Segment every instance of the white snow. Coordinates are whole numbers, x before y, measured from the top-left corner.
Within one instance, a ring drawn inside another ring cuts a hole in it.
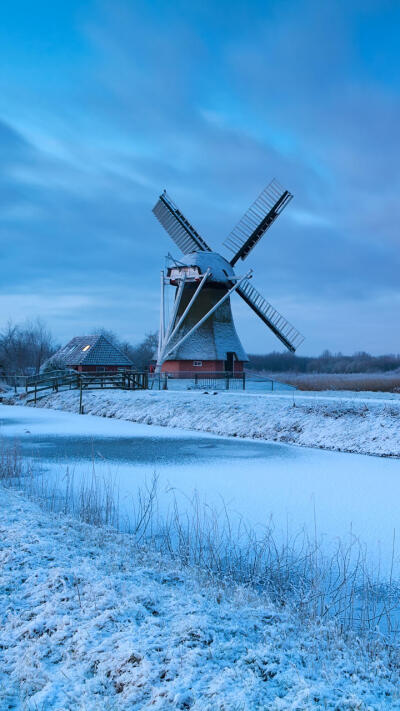
[[[400,708],[400,674],[384,645],[368,656],[364,644],[358,639],[345,641],[331,625],[306,625],[287,607],[275,608],[264,596],[243,588],[218,584],[169,560],[138,548],[131,537],[92,527],[42,511],[15,492],[1,489],[0,537],[0,708],[29,711],[45,710],[70,711],[192,709],[196,711],[250,711],[267,709],[274,711],[316,709],[371,711]]]
[[[355,398],[347,397],[307,396],[299,393],[267,395],[221,392],[216,393],[159,391],[94,391],[84,393],[84,413],[127,420],[141,423],[202,431],[227,436],[247,437],[340,451],[386,456],[400,456],[400,401],[373,397]],[[79,395],[77,391],[67,391],[45,397],[37,402],[38,407],[59,409],[74,412],[78,411]]]

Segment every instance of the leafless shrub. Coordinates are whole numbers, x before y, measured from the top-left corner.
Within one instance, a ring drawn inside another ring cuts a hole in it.
[[[33,321],[28,321],[22,324],[14,324],[10,321],[5,328],[0,334],[0,365],[4,372],[10,374],[25,374],[29,372],[38,372],[43,362],[55,351],[57,347],[49,330],[41,319],[37,319]]]

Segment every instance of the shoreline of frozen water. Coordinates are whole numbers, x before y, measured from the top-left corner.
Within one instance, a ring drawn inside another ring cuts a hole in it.
[[[315,448],[386,457],[400,457],[400,402],[370,397],[360,398],[323,396],[311,397],[298,393],[289,396],[281,394],[269,395],[189,392],[115,391],[85,391],[83,401],[85,414],[122,419],[133,422],[206,432],[225,436],[251,438]],[[74,412],[79,411],[79,393],[75,391],[64,391],[47,396],[38,401],[36,406]],[[7,402],[14,404],[25,404],[24,398],[9,397]]]

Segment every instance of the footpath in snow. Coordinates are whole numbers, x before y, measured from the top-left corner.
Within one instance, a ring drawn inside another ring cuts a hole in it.
[[[132,537],[80,523],[60,515],[46,513],[14,491],[0,489],[0,708],[29,711],[56,709],[60,711],[85,711],[191,709],[195,711],[281,711],[314,709],[372,711],[400,709],[399,672],[383,646],[369,658],[361,641],[345,642],[332,626],[302,624],[288,608],[276,608],[263,596],[240,587],[220,585],[163,557],[138,548]]]
[[[299,393],[292,395],[274,394],[269,395],[202,392],[102,391],[84,392],[83,404],[85,413],[106,417],[118,418],[142,423],[196,430],[227,436],[247,437],[340,451],[383,456],[400,457],[400,400],[369,397],[364,398],[338,395],[310,397]],[[74,412],[79,412],[79,392],[67,391],[48,396],[38,401],[37,406],[58,409]]]

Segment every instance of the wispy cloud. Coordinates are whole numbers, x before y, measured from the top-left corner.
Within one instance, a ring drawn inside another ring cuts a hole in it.
[[[5,101],[0,126],[0,202],[3,216],[0,247],[3,270],[1,288],[6,295],[0,314],[3,320],[21,313],[17,297],[14,308],[10,296],[25,290],[38,296],[25,305],[31,316],[38,308],[65,339],[82,329],[82,314],[72,300],[81,283],[97,300],[98,314],[90,304],[90,318],[99,318],[125,335],[132,332],[129,313],[135,320],[135,333],[148,329],[151,321],[156,329],[157,273],[165,253],[173,248],[150,213],[159,191],[167,187],[185,213],[216,248],[260,190],[275,175],[296,197],[249,259],[256,272],[256,285],[307,335],[307,349],[356,350],[367,346],[375,351],[396,349],[391,329],[399,293],[399,175],[400,147],[398,140],[400,54],[395,43],[385,42],[397,10],[392,2],[321,3],[316,1],[229,3],[154,3],[114,0],[84,9],[73,2],[64,19],[64,53],[72,55],[68,72],[60,50],[49,50],[50,74],[60,78],[56,85],[44,76],[43,62],[34,54],[25,84],[23,66],[0,82]],[[238,328],[245,330],[247,350],[262,349],[258,328],[238,309]],[[63,300],[71,293],[70,320],[58,319],[49,302],[62,283]],[[371,324],[379,325],[379,339],[371,346]],[[103,286],[109,302],[99,298]]]

